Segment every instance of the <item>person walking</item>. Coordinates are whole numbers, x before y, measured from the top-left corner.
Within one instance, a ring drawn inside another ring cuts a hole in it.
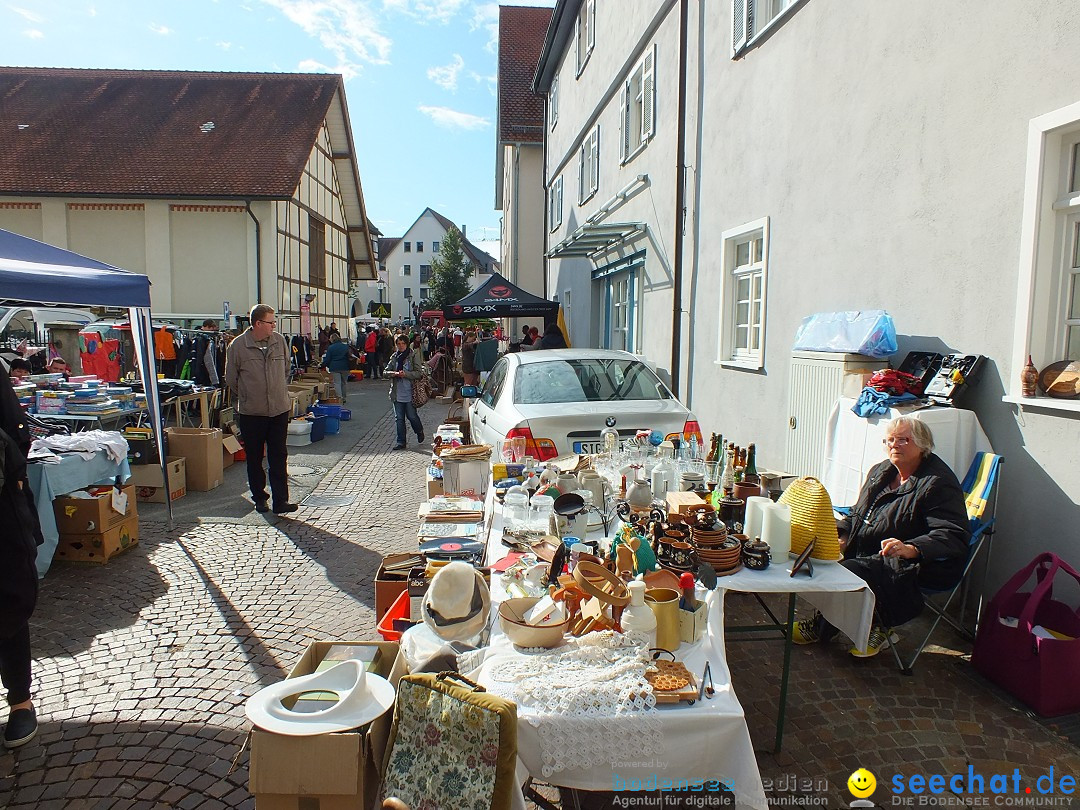
[[[350,346],[342,340],[337,333],[331,333],[329,346],[322,358],[322,366],[330,372],[343,404],[347,401],[346,384],[349,378],[350,364]]]
[[[375,369],[379,378],[383,378],[383,371],[390,357],[394,351],[394,341],[393,336],[389,328],[385,327],[381,329],[378,341],[378,361]]]
[[[238,395],[237,420],[245,445],[248,479],[256,510],[261,513],[270,511],[266,489],[267,478],[263,466],[264,453],[267,458],[274,513],[281,514],[296,512],[299,506],[290,502],[287,475],[287,432],[291,406],[287,385],[290,362],[288,347],[282,335],[275,331],[275,310],[268,305],[258,303],[250,312],[250,327],[229,344],[226,356],[225,383]]]
[[[22,746],[34,739],[38,730],[36,713],[31,697],[32,676],[29,620],[36,605],[38,590],[36,561],[37,548],[43,541],[26,473],[26,455],[30,448],[31,438],[23,412],[6,371],[0,363],[0,462],[4,476],[0,488],[0,515],[5,529],[0,534],[0,679],[7,691],[8,717],[4,732],[4,746],[10,749]]]
[[[377,371],[378,357],[378,336],[375,330],[369,327],[367,331],[364,345],[365,357],[365,378],[373,380],[377,379],[378,375]]]
[[[406,449],[406,417],[414,430],[418,441],[422,446],[425,441],[424,429],[416,408],[412,403],[413,381],[418,380],[423,376],[423,364],[409,347],[408,337],[400,334],[395,341],[396,350],[385,369],[385,373],[391,380],[390,397],[394,405],[396,416],[397,442],[392,450]]]

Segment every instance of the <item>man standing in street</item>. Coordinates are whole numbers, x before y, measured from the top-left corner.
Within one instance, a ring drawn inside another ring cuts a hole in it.
[[[287,387],[287,377],[290,367],[288,347],[283,337],[275,331],[275,310],[268,305],[258,304],[250,311],[250,327],[229,345],[226,356],[226,384],[238,395],[237,419],[245,445],[248,479],[256,510],[262,513],[270,511],[263,461],[264,451],[267,458],[274,513],[281,514],[296,512],[299,506],[290,502],[287,478],[287,433],[291,403]]]

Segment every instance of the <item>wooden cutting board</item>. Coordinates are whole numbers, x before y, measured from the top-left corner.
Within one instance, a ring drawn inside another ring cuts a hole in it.
[[[1040,372],[1038,380],[1039,387],[1050,397],[1070,399],[1080,397],[1080,361],[1061,361],[1049,365]]]

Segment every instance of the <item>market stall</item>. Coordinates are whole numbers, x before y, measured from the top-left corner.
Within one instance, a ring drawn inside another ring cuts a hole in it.
[[[108,264],[7,231],[0,230],[0,299],[94,306],[125,307],[129,310],[137,359],[144,381],[154,381],[145,385],[147,411],[152,415],[155,435],[160,433],[162,423],[160,399],[156,384],[153,336],[150,317],[150,280],[145,276],[129,272]],[[164,439],[159,435],[157,443],[159,461],[163,475],[168,474]],[[167,499],[170,526],[172,521],[172,501]]]
[[[485,283],[458,301],[443,308],[443,315],[447,321],[457,321],[484,318],[502,318],[543,317],[545,325],[556,321],[561,307],[557,302],[549,301],[526,291],[510,282],[499,273],[493,273]]]

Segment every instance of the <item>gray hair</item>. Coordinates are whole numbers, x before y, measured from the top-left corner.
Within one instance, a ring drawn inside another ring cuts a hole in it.
[[[920,450],[923,457],[929,456],[934,449],[934,442],[931,429],[922,421],[909,416],[899,416],[890,421],[886,427],[886,433],[894,433],[900,427],[905,425],[909,428],[913,441]]]

